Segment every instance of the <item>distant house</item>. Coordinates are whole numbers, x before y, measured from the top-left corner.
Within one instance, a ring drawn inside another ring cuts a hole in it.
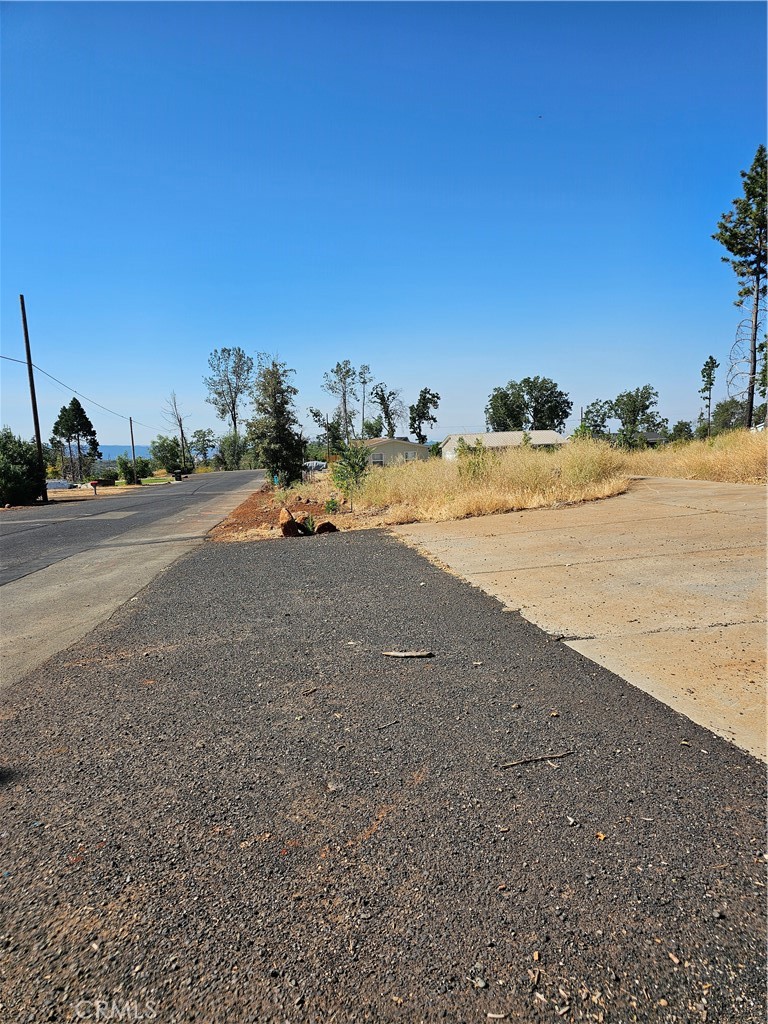
[[[369,451],[369,464],[376,466],[386,466],[394,463],[428,459],[430,454],[429,446],[415,443],[410,441],[406,438],[383,438],[367,438],[362,443]]]
[[[533,430],[528,432],[519,431],[449,434],[441,444],[443,458],[452,459],[456,457],[456,450],[460,437],[471,447],[479,440],[485,448],[499,450],[522,446],[526,432],[532,448],[555,448],[568,443],[568,438],[564,437],[553,430]]]

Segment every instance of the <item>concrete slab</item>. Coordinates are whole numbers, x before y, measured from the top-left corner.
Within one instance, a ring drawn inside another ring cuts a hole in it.
[[[635,480],[627,493],[614,499],[562,509],[528,511],[444,524],[417,524],[393,528],[393,533],[538,625],[613,672],[757,756],[766,759],[765,672],[766,626],[766,568],[765,553],[766,489],[762,487],[650,478]]]

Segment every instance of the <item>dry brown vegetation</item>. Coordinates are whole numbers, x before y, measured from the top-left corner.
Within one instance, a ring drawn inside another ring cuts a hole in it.
[[[643,475],[731,483],[758,484],[766,482],[766,468],[768,452],[768,436],[765,432],[753,433],[742,429],[722,434],[711,440],[668,445],[661,448],[624,453],[624,466],[629,475]]]
[[[539,451],[525,447],[497,453],[487,451],[456,460],[430,459],[370,471],[355,498],[353,512],[333,484],[330,473],[315,474],[312,479],[287,490],[274,490],[268,485],[238,508],[214,533],[217,540],[278,536],[277,516],[281,507],[288,507],[297,515],[310,513],[318,520],[328,518],[341,530],[361,529],[423,521],[437,522],[524,509],[556,507],[609,497],[627,491],[632,476],[654,476],[753,484],[765,483],[768,436],[737,430],[714,439],[633,452],[616,449],[601,441],[577,440],[557,451]],[[327,515],[323,506],[332,497],[340,503],[339,513]]]

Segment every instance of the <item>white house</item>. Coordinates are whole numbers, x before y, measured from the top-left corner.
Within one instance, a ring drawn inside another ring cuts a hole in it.
[[[442,443],[441,447],[443,458],[452,459],[456,457],[456,448],[461,437],[468,445],[472,446],[479,440],[486,449],[500,450],[522,446],[526,433],[532,448],[554,448],[567,444],[569,439],[552,430],[533,430],[527,432],[519,431],[449,434]]]
[[[405,462],[429,458],[429,446],[415,443],[405,438],[383,438],[367,438],[362,443],[369,451],[369,463],[374,466],[384,466],[399,462]]]

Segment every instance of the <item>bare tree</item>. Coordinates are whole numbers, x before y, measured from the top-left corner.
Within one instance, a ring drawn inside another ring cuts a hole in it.
[[[175,391],[172,391],[163,409],[163,415],[166,421],[179,432],[181,451],[181,456],[182,466],[186,466],[190,464],[192,460],[187,458],[188,447],[183,427],[184,416],[179,405]]]

